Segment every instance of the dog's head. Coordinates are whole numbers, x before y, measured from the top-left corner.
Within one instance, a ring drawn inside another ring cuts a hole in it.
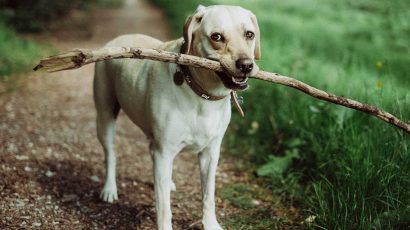
[[[226,70],[224,73],[217,74],[227,88],[238,90],[247,88],[247,81],[248,77],[256,74],[259,69],[255,62],[261,56],[260,45],[260,33],[257,20],[254,14],[247,10],[237,6],[228,6],[218,5],[206,7],[200,5],[195,13],[188,17],[184,26],[183,33],[185,43],[183,52],[186,53],[219,61]]]

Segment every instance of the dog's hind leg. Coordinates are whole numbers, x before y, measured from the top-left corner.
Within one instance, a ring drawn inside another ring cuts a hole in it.
[[[120,110],[120,106],[116,98],[112,82],[110,80],[104,71],[105,63],[98,63],[96,66],[96,70],[94,80],[94,97],[97,114],[97,135],[100,142],[103,147],[105,154],[105,165],[106,169],[105,182],[103,189],[100,196],[102,200],[110,203],[118,199],[116,181],[116,159],[113,142],[115,131],[115,122]]]

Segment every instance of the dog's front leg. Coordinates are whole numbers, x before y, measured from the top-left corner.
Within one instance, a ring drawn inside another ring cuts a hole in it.
[[[213,143],[202,151],[199,155],[200,168],[202,189],[203,209],[203,217],[202,222],[204,226],[205,230],[222,230],[222,228],[217,221],[215,211],[215,178],[217,166],[219,158],[221,139]]]
[[[172,184],[172,167],[174,156],[170,153],[166,153],[162,151],[158,151],[154,149],[152,152],[153,156],[154,164],[154,184],[156,204],[157,220],[157,228],[160,230],[172,230],[172,216],[170,199],[170,195]]]

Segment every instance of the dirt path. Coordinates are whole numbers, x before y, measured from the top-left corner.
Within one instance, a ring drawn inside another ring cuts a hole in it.
[[[28,76],[27,84],[15,92],[0,96],[0,196],[0,229],[19,228],[54,229],[154,229],[155,217],[153,198],[152,165],[148,151],[147,142],[141,131],[132,124],[124,114],[119,116],[116,140],[116,147],[118,159],[118,171],[119,201],[113,204],[101,203],[98,197],[103,184],[103,153],[95,133],[95,114],[92,96],[92,84],[93,66],[89,65],[78,70],[61,72],[53,74],[33,73]],[[49,43],[61,50],[79,47],[98,47],[118,35],[128,33],[142,33],[166,40],[169,36],[163,15],[158,9],[142,1],[127,0],[124,6],[115,10],[99,10],[87,13],[74,12],[69,19],[59,23],[52,32],[35,38],[41,41]],[[180,154],[175,164],[175,180],[178,191],[173,194],[174,229],[185,229],[200,218],[200,198],[198,172],[196,157],[188,153]],[[219,173],[219,180],[228,177]]]

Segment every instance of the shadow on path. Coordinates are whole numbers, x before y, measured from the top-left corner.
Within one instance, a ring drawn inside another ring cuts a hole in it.
[[[94,171],[87,162],[69,160],[57,162],[53,160],[40,162],[42,168],[55,172],[55,175],[50,177],[44,176],[38,177],[37,180],[41,186],[46,196],[49,195],[53,203],[57,203],[60,208],[72,216],[76,216],[81,222],[82,227],[117,229],[134,229],[142,224],[143,221],[147,219],[152,221],[155,217],[154,209],[152,201],[148,196],[142,196],[142,200],[135,200],[133,196],[127,196],[136,192],[137,188],[126,188],[123,192],[118,201],[112,204],[103,202],[99,199],[99,193],[103,183],[98,177],[94,176],[94,180],[90,178]],[[134,180],[134,184],[141,188],[148,193],[152,193],[152,184],[139,182]],[[122,179],[127,181],[127,178]]]

